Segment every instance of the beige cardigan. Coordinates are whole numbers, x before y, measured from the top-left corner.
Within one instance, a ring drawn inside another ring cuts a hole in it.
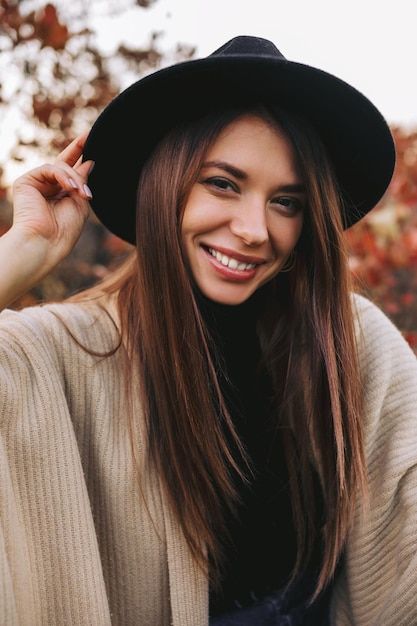
[[[193,562],[154,471],[144,470],[142,484],[145,506],[132,471],[130,451],[123,428],[125,412],[122,350],[107,358],[93,356],[78,346],[64,327],[62,319],[82,344],[100,352],[117,344],[118,334],[113,320],[95,303],[57,305],[28,309],[20,313],[5,311],[0,316],[0,626],[203,626],[207,626],[208,596],[206,579]],[[393,325],[372,305],[359,297],[361,328],[360,350],[366,396],[365,426],[370,488],[370,511],[364,519],[358,514],[347,549],[347,559],[333,594],[332,623],[337,625],[410,626],[417,622],[417,361]],[[135,401],[134,407],[140,427],[140,405]],[[143,432],[137,434],[144,450]]]

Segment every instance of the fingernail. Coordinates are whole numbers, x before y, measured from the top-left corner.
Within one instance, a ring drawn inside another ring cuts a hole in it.
[[[88,174],[89,176],[93,170],[95,166],[95,162],[93,160],[90,166],[90,168]]]
[[[77,189],[78,187],[77,183],[71,178],[68,178],[69,182],[74,189]]]
[[[88,185],[84,184],[83,186],[84,192],[87,197],[91,199],[93,197],[92,194],[92,193]]]

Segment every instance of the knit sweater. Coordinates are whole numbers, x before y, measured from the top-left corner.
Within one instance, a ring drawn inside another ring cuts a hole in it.
[[[123,346],[110,357],[96,356],[115,347],[119,339],[113,305],[97,301],[86,304],[62,304],[31,308],[20,312],[4,311],[0,316],[0,625],[14,626],[208,626],[208,586],[206,578],[193,561],[155,471],[145,464],[146,448],[139,395],[133,392],[131,407],[135,412],[141,454],[141,483],[138,487],[125,427],[126,403]],[[362,379],[365,391],[365,442],[369,476],[369,507],[365,513],[358,509],[332,599],[331,620],[335,626],[409,626],[417,623],[417,361],[398,331],[377,308],[362,298],[356,298]]]

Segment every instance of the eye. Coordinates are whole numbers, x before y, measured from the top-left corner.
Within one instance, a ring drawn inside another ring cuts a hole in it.
[[[207,179],[202,180],[201,183],[209,187],[212,187],[218,190],[223,191],[238,191],[238,190],[235,184],[229,180],[223,177],[218,176],[214,176]]]
[[[305,206],[305,201],[297,197],[285,196],[280,196],[273,199],[271,204],[277,205],[277,208],[282,209],[286,214],[294,215],[304,210]]]

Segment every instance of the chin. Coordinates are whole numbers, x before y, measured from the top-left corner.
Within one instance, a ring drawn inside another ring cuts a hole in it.
[[[220,290],[201,290],[204,296],[216,303],[231,306],[236,306],[244,303],[253,295],[254,291],[252,290],[242,293],[233,293],[233,289],[218,291]]]

